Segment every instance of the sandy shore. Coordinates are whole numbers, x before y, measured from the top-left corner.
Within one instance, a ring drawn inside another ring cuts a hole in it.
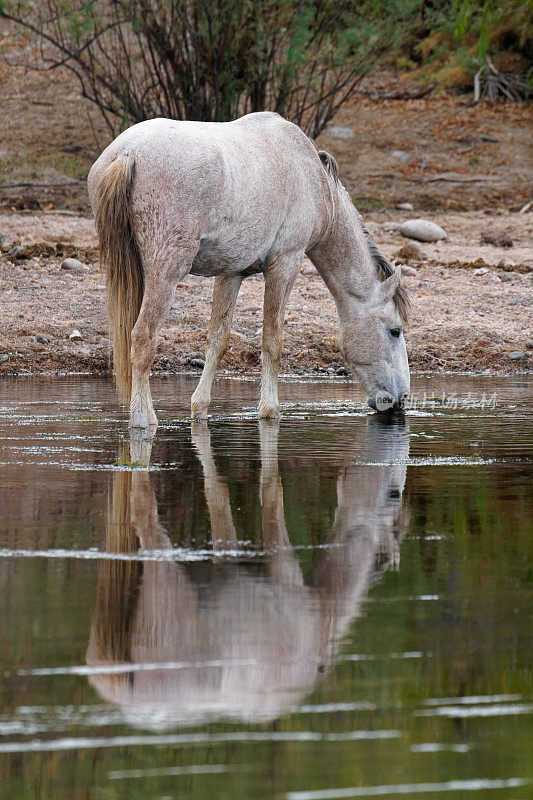
[[[411,295],[412,311],[407,337],[411,364],[414,370],[491,371],[523,371],[533,367],[533,263],[532,258],[533,214],[505,213],[498,215],[473,212],[423,215],[436,220],[448,233],[447,241],[421,245],[427,259],[409,262],[415,274],[402,278]],[[70,371],[106,371],[108,362],[108,347],[104,284],[98,270],[96,242],[92,220],[75,214],[32,212],[8,212],[0,214],[0,232],[5,238],[0,255],[0,374]],[[310,262],[304,263],[287,308],[282,371],[297,373],[340,370],[342,361],[336,346],[337,317],[332,299]],[[189,277],[179,285],[169,319],[162,331],[154,371],[183,370],[191,359],[202,355],[211,306],[212,280]],[[261,276],[245,280],[240,294],[229,350],[220,368],[237,373],[259,370],[263,280]],[[365,219],[376,242],[390,258],[407,242],[395,228],[408,215],[402,211],[367,214]],[[481,242],[483,231],[507,230],[514,244],[506,249]],[[61,262],[66,255],[76,255],[88,268],[80,276],[61,269]],[[17,255],[8,255],[17,242],[23,248]],[[76,329],[82,338],[69,338]]]

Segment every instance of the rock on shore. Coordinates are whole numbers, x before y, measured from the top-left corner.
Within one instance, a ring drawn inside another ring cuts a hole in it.
[[[412,219],[404,221],[399,227],[399,233],[404,237],[424,242],[433,242],[447,238],[446,233],[443,228],[436,223],[425,219]]]

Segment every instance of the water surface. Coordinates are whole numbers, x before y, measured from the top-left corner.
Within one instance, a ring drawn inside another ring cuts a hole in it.
[[[82,378],[5,380],[0,385],[0,698],[0,796],[8,798],[60,798],[111,800],[126,798],[286,798],[290,800],[385,796],[529,798],[531,794],[531,536],[533,513],[533,396],[531,378],[437,377],[415,380],[414,392],[423,403],[400,418],[382,421],[368,411],[354,383],[325,380],[285,381],[280,388],[284,415],[279,425],[257,421],[257,382],[219,379],[208,426],[188,422],[188,403],[195,381],[186,377],[152,381],[160,426],[153,442],[128,439],[125,416],[106,381]]]

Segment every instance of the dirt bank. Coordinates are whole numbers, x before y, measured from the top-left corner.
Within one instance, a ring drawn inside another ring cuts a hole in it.
[[[479,212],[433,215],[448,233],[447,241],[421,245],[428,260],[410,262],[416,273],[403,279],[411,294],[412,313],[408,336],[411,365],[417,370],[524,370],[533,367],[533,264],[530,245],[533,235],[533,214],[506,213],[495,217]],[[96,243],[92,221],[86,217],[56,213],[0,213],[0,233],[6,237],[0,257],[0,374],[79,370],[106,371],[108,347],[104,284],[98,271]],[[332,299],[310,262],[305,262],[288,304],[282,371],[297,373],[338,369],[343,365],[334,340],[338,324]],[[210,311],[212,280],[189,277],[178,288],[171,314],[162,332],[154,370],[178,370],[188,366],[188,359],[202,355]],[[229,351],[221,368],[237,372],[259,369],[262,296],[262,277],[251,277],[244,282],[239,299]],[[398,211],[366,215],[367,223],[378,245],[391,258],[406,241],[394,228],[407,214]],[[482,233],[506,228],[514,243],[510,249],[482,243]],[[87,266],[87,272],[77,276],[60,268],[66,255],[77,255]],[[23,250],[11,256],[7,252],[19,241]],[[82,338],[68,338],[76,329]]]

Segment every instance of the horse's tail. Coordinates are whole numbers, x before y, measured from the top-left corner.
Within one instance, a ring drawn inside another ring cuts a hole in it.
[[[99,240],[101,269],[106,278],[109,319],[117,388],[120,395],[125,401],[130,401],[132,376],[131,363],[131,333],[139,314],[144,292],[144,276],[140,254],[133,232],[131,214],[131,192],[135,174],[135,162],[131,156],[113,161],[104,171],[98,182],[95,194],[95,220]]]

